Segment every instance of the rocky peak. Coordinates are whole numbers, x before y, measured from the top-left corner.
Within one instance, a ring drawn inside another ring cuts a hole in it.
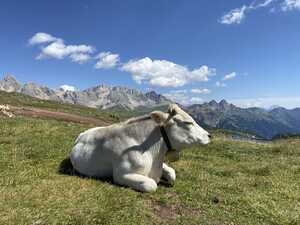
[[[151,91],[145,94],[147,98],[151,99],[153,101],[158,104],[165,103],[171,103],[171,101],[164,96],[160,94],[158,94],[154,91]]]
[[[113,91],[122,92],[132,95],[140,95],[143,94],[139,91],[134,89],[131,89],[126,87],[118,86],[114,86],[116,87],[112,87],[112,89]]]
[[[7,75],[3,78],[3,81],[8,82],[18,82],[14,76],[9,74]]]
[[[207,104],[210,106],[217,107],[218,105],[218,103],[214,100],[211,101]]]
[[[276,109],[279,108],[283,108],[281,106],[277,105],[274,105],[270,106],[267,110],[267,111],[271,111]]]
[[[284,113],[288,110],[287,109],[283,107],[277,106],[277,107],[269,111],[271,113]]]
[[[0,90],[6,91],[9,92],[16,92],[20,90],[22,86],[16,79],[13,75],[7,75],[2,79],[4,80],[0,80]]]
[[[159,93],[158,95],[155,91],[151,91],[145,94],[145,95],[152,100],[156,102],[159,102],[160,97]]]
[[[230,104],[224,99],[220,101],[219,104],[223,111],[224,110],[230,110],[234,108],[235,106],[231,104]]]
[[[225,106],[229,105],[227,101],[224,99],[219,102],[219,103],[221,106]]]

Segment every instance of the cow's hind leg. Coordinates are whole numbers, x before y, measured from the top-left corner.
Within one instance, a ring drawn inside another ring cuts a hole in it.
[[[162,178],[168,182],[169,184],[173,184],[175,182],[176,176],[175,170],[167,165],[166,163],[163,163],[163,167]]]
[[[148,177],[139,174],[131,173],[127,173],[129,174],[115,175],[114,177],[114,181],[119,184],[122,185],[133,188],[134,189],[138,191],[145,192],[152,192],[156,191],[157,187],[157,183],[152,179]]]

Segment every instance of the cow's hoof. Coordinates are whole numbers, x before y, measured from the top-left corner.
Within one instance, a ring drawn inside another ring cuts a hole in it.
[[[144,192],[155,192],[157,189],[157,185],[155,181],[154,180],[152,181],[143,182],[139,188],[139,191]]]
[[[169,168],[167,173],[165,173],[163,178],[168,182],[166,183],[173,185],[176,179],[176,174],[174,169],[170,168]]]

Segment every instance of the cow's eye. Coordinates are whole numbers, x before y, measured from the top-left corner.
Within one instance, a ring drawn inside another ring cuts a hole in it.
[[[184,124],[188,125],[192,125],[194,123],[190,121],[185,121]]]

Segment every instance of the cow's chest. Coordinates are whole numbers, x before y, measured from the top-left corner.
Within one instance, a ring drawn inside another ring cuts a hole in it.
[[[149,154],[143,156],[145,164],[142,166],[144,175],[145,175],[152,178],[153,179],[157,182],[160,180],[162,174],[163,158],[161,157]]]
[[[130,173],[137,173],[146,176],[150,177],[156,181],[157,183],[160,179],[162,174],[162,170],[163,160],[164,156],[160,156],[159,154],[152,154],[152,152],[141,153],[141,152],[134,151],[129,153],[127,157],[125,157],[127,163],[124,163],[124,161],[123,161],[123,165],[129,165],[125,167],[127,168],[122,167]]]

